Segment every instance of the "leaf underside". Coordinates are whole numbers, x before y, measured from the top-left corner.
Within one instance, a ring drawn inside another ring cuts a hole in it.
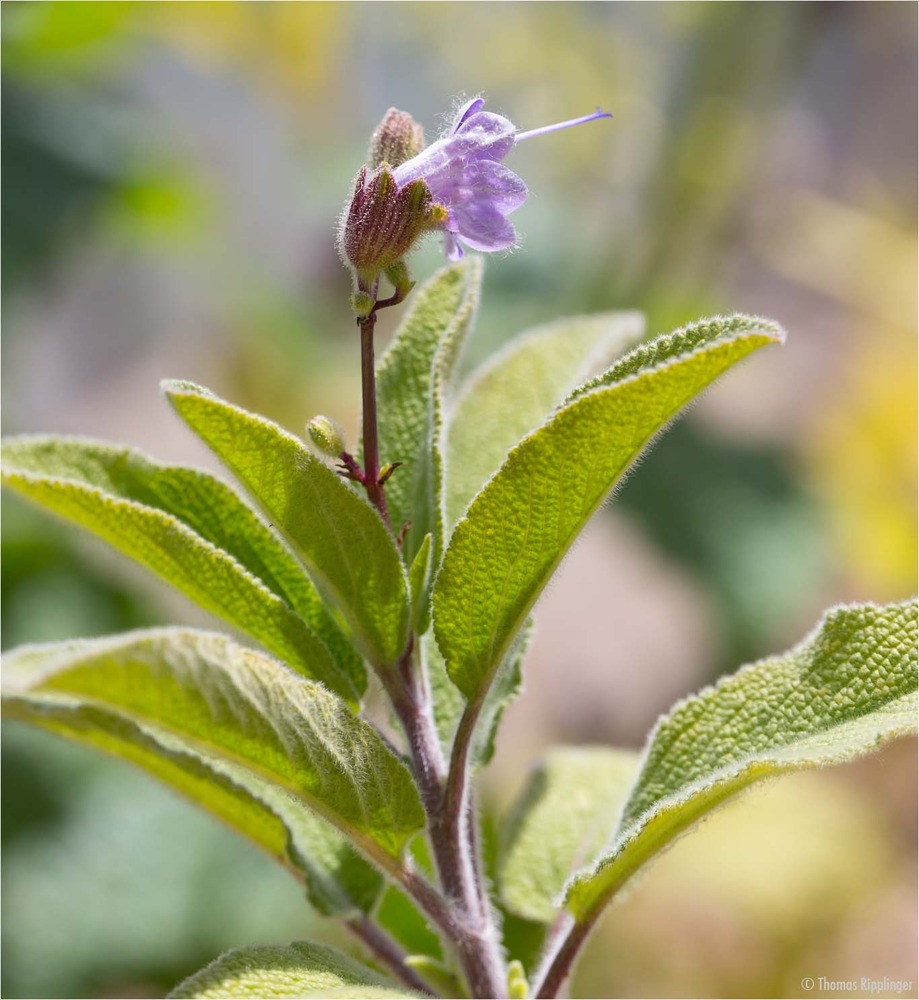
[[[130,762],[178,792],[260,848],[302,880],[311,903],[321,914],[343,916],[372,910],[383,888],[383,876],[350,847],[344,838],[329,825],[316,817],[294,796],[236,763],[188,747],[165,731],[133,721],[88,704],[69,704],[12,698],[6,702],[4,714],[64,738]]]
[[[40,712],[46,704],[90,707],[172,738],[182,750],[204,759],[213,770],[225,761],[224,777],[234,781],[237,767],[298,800],[335,827],[363,852],[382,865],[399,856],[410,838],[424,825],[424,814],[410,774],[369,725],[355,716],[339,698],[266,656],[241,647],[222,635],[175,628],[145,630],[112,638],[23,647],[5,657],[3,675],[4,713],[15,716],[18,711]]]
[[[638,753],[601,747],[552,747],[529,778],[506,823],[498,867],[498,879],[502,901],[507,909],[525,919],[549,924],[556,917],[565,884],[573,873],[594,859],[607,843],[636,775],[639,758]]]
[[[579,873],[567,890],[567,906],[579,920],[589,919],[642,864],[707,811],[755,781],[786,772],[844,761],[873,750],[890,739],[917,732],[917,607],[914,601],[885,606],[869,604],[836,607],[828,612],[817,631],[789,653],[755,663],[678,705],[654,728],[610,850],[592,870]]]
[[[285,946],[262,945],[236,949],[222,956],[180,984],[169,996],[173,1000],[222,1000],[226,998],[252,998],[256,1000],[286,1000],[290,998],[333,997],[374,998],[407,998],[421,995],[399,987],[353,959],[327,946],[306,942],[295,942]]]
[[[241,629],[306,676],[318,678],[356,704],[367,683],[363,666],[299,564],[267,527],[227,485],[204,471],[158,464],[135,450],[84,439],[28,436],[6,440],[2,445],[3,483],[39,505],[87,529],[166,580],[205,609]]]

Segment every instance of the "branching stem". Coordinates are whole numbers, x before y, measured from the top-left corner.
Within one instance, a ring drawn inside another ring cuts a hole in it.
[[[423,670],[415,658],[411,643],[395,672],[384,677],[384,684],[405,731],[409,746],[413,769],[427,816],[432,849],[439,879],[445,896],[444,903],[450,914],[449,927],[439,921],[455,948],[472,994],[477,997],[501,997],[506,992],[506,973],[492,913],[482,885],[465,815],[450,816],[445,795],[445,767]]]
[[[394,940],[364,914],[345,921],[345,926],[369,950],[379,963],[387,968],[402,982],[411,989],[424,993],[431,993],[431,989],[414,969],[405,963],[406,955]]]
[[[577,922],[570,916],[558,929],[560,933],[554,936],[556,941],[561,939],[561,944],[554,953],[550,949],[546,954],[543,967],[535,976],[531,996],[536,1000],[551,1000],[557,996],[571,973],[575,959],[592,931],[597,917]]]

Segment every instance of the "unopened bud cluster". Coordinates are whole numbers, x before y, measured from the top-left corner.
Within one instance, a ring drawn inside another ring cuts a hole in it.
[[[385,273],[400,301],[413,286],[403,259],[422,236],[442,225],[446,217],[446,209],[434,203],[428,184],[420,178],[399,186],[392,169],[416,156],[424,146],[423,129],[406,113],[391,108],[374,133],[371,142],[371,165],[362,167],[356,179],[351,199],[344,213],[339,234],[339,247],[343,260],[354,270],[356,289],[351,305],[359,318],[368,315],[375,305],[371,290],[380,275]]]

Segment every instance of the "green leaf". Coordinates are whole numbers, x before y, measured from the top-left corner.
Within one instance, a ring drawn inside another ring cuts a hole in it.
[[[781,329],[766,322],[738,318],[706,324],[708,336],[688,349],[672,337],[674,353],[665,361],[659,357],[652,368],[639,368],[621,381],[602,386],[576,398],[512,451],[501,469],[478,495],[454,532],[435,583],[433,599],[434,630],[452,680],[470,701],[482,703],[496,668],[542,590],[581,529],[626,470],[657,433],[691,400],[719,375],[759,347],[783,339]]]
[[[180,793],[262,849],[304,881],[310,902],[323,914],[340,916],[372,910],[384,885],[381,874],[359,856],[335,830],[317,818],[292,795],[233,762],[189,748],[167,732],[136,723],[112,712],[86,704],[70,704],[11,698],[5,704],[4,716],[22,721],[136,765]]]
[[[386,484],[386,498],[394,530],[411,521],[402,546],[407,564],[411,562],[429,532],[433,539],[433,565],[439,564],[443,538],[443,419],[444,399],[464,338],[473,321],[481,283],[482,263],[478,257],[469,257],[461,263],[447,266],[412,294],[413,304],[376,371],[381,461],[404,463]]]
[[[412,835],[424,825],[424,815],[411,775],[368,724],[353,715],[342,701],[319,685],[303,679],[267,656],[244,648],[222,635],[176,628],[140,631],[111,638],[23,647],[6,657],[2,677],[5,711],[15,712],[15,702],[86,704],[178,739],[189,751],[242,768],[293,796],[335,827],[372,860],[389,871]]]
[[[742,334],[768,333],[773,341],[784,342],[785,334],[779,325],[772,321],[758,316],[736,314],[731,316],[719,316],[699,321],[677,329],[667,334],[662,334],[640,344],[612,364],[608,369],[585,382],[569,395],[568,402],[595,389],[614,384],[671,361],[726,338],[732,338]]]
[[[419,973],[423,980],[436,990],[437,995],[447,998],[462,998],[465,992],[458,976],[442,962],[426,954],[408,955],[405,960],[405,964]]]
[[[256,1000],[342,996],[360,998],[416,997],[420,995],[399,987],[353,959],[327,946],[306,942],[295,942],[285,946],[260,945],[230,951],[184,981],[168,996],[173,1000],[220,1000],[224,998],[252,998]]]
[[[549,923],[556,917],[565,884],[574,872],[596,858],[609,839],[636,775],[639,757],[636,753],[606,747],[553,747],[530,777],[507,822],[498,864],[498,879],[502,902],[508,910],[528,920]]]
[[[356,703],[367,684],[363,669],[301,569],[270,532],[224,483],[198,470],[158,465],[136,451],[87,440],[49,437],[19,437],[2,443],[3,483],[38,504],[86,528],[166,580],[204,608],[246,632],[305,675],[315,677]],[[338,653],[334,660],[325,642]],[[298,612],[316,628],[314,633]]]
[[[573,389],[642,336],[645,321],[640,313],[613,312],[561,320],[516,337],[504,350],[475,373],[461,389],[449,421],[447,455],[447,524],[452,527],[460,518],[475,495],[499,468],[514,445],[543,423]]]
[[[397,663],[407,643],[409,620],[408,586],[405,571],[393,539],[374,507],[347,486],[337,474],[310,453],[299,440],[270,421],[224,402],[207,390],[186,382],[165,382],[164,390],[178,413],[246,487],[309,570],[315,582],[344,616],[359,647],[378,669]]]
[[[425,536],[411,565],[409,572],[410,592],[412,596],[412,618],[413,626],[417,635],[423,635],[428,629],[430,622],[430,589],[432,573],[432,537],[430,533]]]
[[[888,740],[917,731],[917,607],[914,601],[881,607],[871,604],[844,606],[830,610],[814,634],[788,653],[755,663],[681,703],[657,723],[645,751],[639,776],[626,805],[611,849],[592,871],[579,874],[570,885],[566,904],[580,922],[590,920],[637,869],[705,813],[754,782],[781,773],[845,761],[870,751]]]

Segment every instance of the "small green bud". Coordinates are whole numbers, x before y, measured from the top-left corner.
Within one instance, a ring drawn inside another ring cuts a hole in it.
[[[407,264],[403,261],[399,261],[386,269],[385,273],[387,278],[391,283],[400,299],[404,299],[409,293],[414,286],[415,282],[410,279]]]
[[[370,152],[370,165],[375,168],[385,162],[394,167],[398,166],[420,153],[424,146],[424,136],[423,127],[413,119],[411,115],[391,107],[372,134]]]
[[[383,485],[403,463],[399,462],[385,464],[380,470],[378,480],[377,479],[378,485]]]
[[[349,301],[352,309],[358,319],[366,319],[373,310],[375,303],[374,297],[368,293],[363,291],[355,291],[351,296]]]
[[[508,966],[508,997],[512,1000],[525,1000],[529,991],[529,986],[522,963],[518,960],[512,960]]]
[[[307,435],[315,451],[322,456],[336,459],[340,458],[346,449],[343,431],[338,424],[327,417],[321,415],[313,418],[306,426]]]

